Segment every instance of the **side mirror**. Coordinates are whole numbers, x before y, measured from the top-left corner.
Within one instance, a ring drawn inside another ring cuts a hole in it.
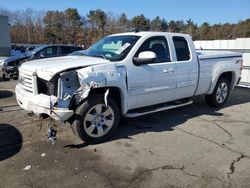
[[[156,54],[154,52],[150,51],[145,51],[140,53],[139,53],[138,57],[134,57],[134,63],[138,65],[141,64],[143,64],[154,63],[156,59]]]
[[[42,52],[39,56],[39,58],[44,58],[45,57],[43,53]]]

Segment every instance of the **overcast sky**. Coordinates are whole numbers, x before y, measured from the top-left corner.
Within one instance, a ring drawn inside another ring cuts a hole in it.
[[[190,18],[196,23],[200,24],[204,22],[207,22],[211,24],[220,23],[237,23],[238,21],[250,18],[250,0],[171,0],[173,1],[167,0],[0,0],[0,8],[6,8],[10,10],[16,10],[28,8],[32,8],[36,10],[64,10],[69,7],[73,8],[77,8],[81,15],[86,15],[87,12],[92,9],[101,9],[105,11],[114,13],[114,15],[119,15],[123,12],[125,12],[129,18],[142,13],[143,14],[151,19],[157,16],[164,18],[168,21],[171,20],[187,20]]]

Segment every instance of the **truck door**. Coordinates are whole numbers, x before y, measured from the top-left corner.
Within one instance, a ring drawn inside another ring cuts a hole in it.
[[[134,58],[138,56],[141,52],[150,51],[154,52],[157,57],[155,61],[151,63],[146,63],[134,64],[136,63],[131,64],[128,73],[128,85],[129,101],[128,108],[130,109],[157,104],[169,101],[173,99],[176,87],[176,73],[175,71],[176,67],[175,63],[171,61],[168,42],[165,36],[155,36],[145,40],[144,42],[135,54]]]
[[[191,38],[189,42],[183,37],[179,36],[175,36],[171,39],[173,39],[173,43],[176,55],[176,66],[177,86],[176,91],[174,95],[174,99],[180,99],[184,98],[191,97],[193,96],[197,86],[198,78],[198,64],[196,56],[191,53],[191,52],[193,48],[188,44],[190,44],[192,44]],[[193,54],[197,53],[193,50]]]

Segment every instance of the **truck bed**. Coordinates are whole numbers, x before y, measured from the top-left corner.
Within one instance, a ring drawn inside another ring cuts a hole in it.
[[[243,54],[235,52],[223,51],[216,51],[212,50],[214,51],[204,50],[198,50],[197,51],[196,50],[198,57],[200,60],[209,59],[225,58],[241,57],[242,55]]]

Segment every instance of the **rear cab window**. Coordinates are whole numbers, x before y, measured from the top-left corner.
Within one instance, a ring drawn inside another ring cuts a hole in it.
[[[173,39],[173,41],[175,49],[177,61],[186,61],[190,60],[191,56],[187,41],[186,40],[184,37],[176,36],[174,36]]]

